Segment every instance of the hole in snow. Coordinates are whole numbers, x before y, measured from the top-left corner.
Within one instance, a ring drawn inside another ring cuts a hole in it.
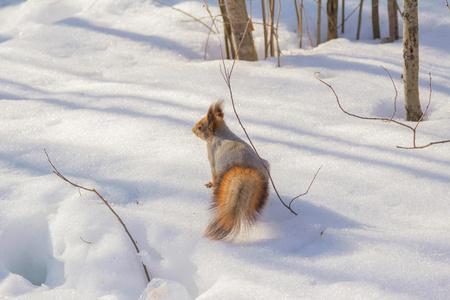
[[[63,268],[62,262],[58,262],[53,258],[47,222],[36,218],[25,218],[14,222],[10,222],[0,235],[0,261],[3,261],[6,268],[9,272],[22,276],[33,284],[38,286],[44,284],[54,285],[56,282],[46,282],[50,273],[60,273]]]

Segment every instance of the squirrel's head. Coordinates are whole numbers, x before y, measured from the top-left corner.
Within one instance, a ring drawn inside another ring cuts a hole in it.
[[[224,122],[223,101],[219,100],[211,105],[208,110],[207,115],[203,118],[194,126],[192,130],[196,136],[206,141],[210,140],[214,134],[214,133],[219,127],[222,122]]]

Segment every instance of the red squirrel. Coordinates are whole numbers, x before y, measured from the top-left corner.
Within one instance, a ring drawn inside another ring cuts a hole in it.
[[[227,126],[224,120],[223,101],[218,101],[209,107],[207,115],[198,122],[192,129],[195,135],[207,143],[207,151],[213,180],[204,186],[214,189],[211,209],[214,215],[205,232],[205,236],[217,240],[228,239],[232,241],[240,231],[241,226],[249,227],[256,222],[266,203],[269,194],[268,175],[263,162],[269,171],[269,164],[265,159],[260,159],[250,145],[234,134]]]

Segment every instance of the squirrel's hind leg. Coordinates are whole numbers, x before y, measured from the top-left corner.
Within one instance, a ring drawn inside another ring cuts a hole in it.
[[[217,186],[217,175],[213,170],[212,172],[212,182],[210,182],[204,185],[208,188],[215,187]]]

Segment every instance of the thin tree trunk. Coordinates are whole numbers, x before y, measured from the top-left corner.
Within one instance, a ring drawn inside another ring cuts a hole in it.
[[[397,27],[398,25],[398,21],[396,22],[397,8],[394,0],[387,0],[388,11],[389,29],[389,42],[394,42],[396,39],[396,23],[397,23]],[[397,29],[397,37],[398,35],[398,28]]]
[[[398,13],[400,10],[398,6],[397,0],[394,0],[395,18],[394,16],[395,36],[395,40],[398,40],[399,38],[399,32],[398,17]]]
[[[262,13],[263,23],[264,42],[265,55],[265,59],[268,58],[268,36],[266,20],[265,2],[264,0],[261,0]]]
[[[277,50],[276,48],[277,56],[278,67],[280,67],[280,57],[281,51],[279,45],[279,31],[278,33],[279,26],[279,22],[281,10],[281,0],[278,0],[278,9],[276,25],[276,31],[275,36],[276,40],[276,44]]]
[[[270,52],[270,56],[273,57],[275,56],[274,35],[275,37],[274,30],[275,8],[275,0],[268,0],[269,8],[269,24],[270,34],[269,38]]]
[[[358,23],[357,30],[357,34],[356,39],[359,40],[360,36],[361,23],[362,15],[363,4],[363,0],[360,1],[359,12]]]
[[[301,0],[300,6],[300,10],[299,14],[300,18],[300,48],[302,48],[303,31],[303,12],[304,8],[303,4],[303,0]]]
[[[328,19],[327,34],[327,40],[335,39],[338,38],[338,32],[337,28],[338,18],[338,0],[327,0],[327,13],[329,17]]]
[[[318,8],[317,15],[318,13],[317,22],[317,44],[318,46],[321,42],[321,7],[321,0],[318,0]]]
[[[230,23],[228,16],[226,5],[224,1],[225,0],[218,0],[219,4],[219,7],[221,11],[222,17],[224,24],[224,35],[226,51],[226,58],[230,60],[230,55],[229,53],[231,48],[231,58],[235,58],[236,57],[236,53],[235,51],[236,47],[233,43],[232,34]]]
[[[241,42],[240,48],[236,50],[238,50],[237,56],[239,60],[256,61],[258,60],[251,29],[251,26],[248,25],[249,19],[246,7],[245,0],[226,0],[228,15],[231,25],[231,29],[233,33],[233,43],[237,48]]]
[[[344,33],[345,19],[345,0],[342,0],[342,24],[341,31],[342,35]]]
[[[373,39],[380,39],[380,33],[379,14],[379,0],[372,0],[372,19],[373,35]]]
[[[419,37],[418,14],[418,0],[403,0],[403,46],[404,68],[403,78],[404,82],[404,92],[406,115],[408,121],[418,121],[423,114],[421,109],[419,97],[418,79],[419,73]]]
[[[301,0],[300,7],[298,4],[298,0],[294,0],[296,12],[298,29],[299,44],[299,48],[302,48],[302,19],[303,13],[302,15],[303,5],[303,0]]]

